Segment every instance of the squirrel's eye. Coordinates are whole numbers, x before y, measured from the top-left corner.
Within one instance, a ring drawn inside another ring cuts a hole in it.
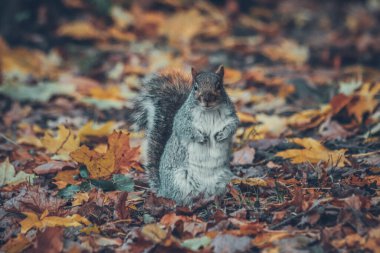
[[[198,84],[195,84],[194,86],[194,90],[197,91],[198,89]]]

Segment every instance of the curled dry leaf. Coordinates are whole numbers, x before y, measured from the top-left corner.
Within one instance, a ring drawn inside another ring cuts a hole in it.
[[[260,178],[249,178],[243,179],[237,178],[230,181],[234,184],[243,184],[251,186],[259,186],[266,187],[268,185],[266,181]]]

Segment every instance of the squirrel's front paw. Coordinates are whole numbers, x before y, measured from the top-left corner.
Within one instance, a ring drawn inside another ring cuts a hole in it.
[[[206,143],[208,140],[208,136],[205,134],[199,131],[196,131],[196,133],[193,139],[194,139],[195,142],[202,143]]]
[[[223,141],[224,140],[228,137],[228,131],[225,129],[223,129],[223,130],[216,133],[215,136],[215,140],[219,142]]]

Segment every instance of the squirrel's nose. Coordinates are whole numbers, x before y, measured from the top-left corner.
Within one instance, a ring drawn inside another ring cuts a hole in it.
[[[216,97],[215,95],[210,93],[207,93],[203,95],[203,100],[207,103],[215,102],[216,98]]]

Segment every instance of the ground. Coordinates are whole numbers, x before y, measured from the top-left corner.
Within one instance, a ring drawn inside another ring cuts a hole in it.
[[[336,252],[380,252],[380,114],[379,105],[380,83],[380,2],[376,0],[358,1],[232,1],[150,1],[91,0],[27,1],[16,0],[0,2],[0,251],[9,252],[110,252]],[[144,79],[156,73],[178,69],[190,73],[190,68],[214,71],[222,63],[225,67],[225,87],[235,105],[241,123],[234,139],[230,168],[237,177],[227,187],[227,194],[217,201],[213,198],[199,201],[190,207],[177,206],[173,201],[155,196],[149,189],[140,157],[143,133],[128,132],[133,99],[139,92]]]

